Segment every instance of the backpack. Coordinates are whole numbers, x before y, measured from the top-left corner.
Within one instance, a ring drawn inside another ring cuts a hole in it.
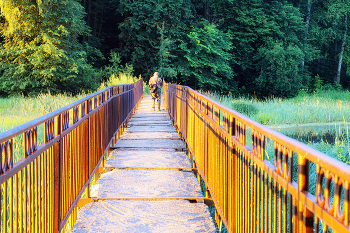
[[[149,84],[149,89],[151,93],[156,93],[158,89],[158,85],[153,83],[151,84]]]
[[[149,89],[151,93],[156,93],[158,90],[159,86],[159,82],[158,77],[153,76],[149,81]]]

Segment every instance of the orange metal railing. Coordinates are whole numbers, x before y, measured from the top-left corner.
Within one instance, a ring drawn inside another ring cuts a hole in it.
[[[215,218],[220,228],[225,226],[228,232],[332,232],[350,232],[349,221],[349,194],[350,166],[309,147],[304,144],[272,130],[232,110],[227,108],[187,87],[178,85],[164,84],[164,90],[167,108],[171,118],[187,145],[191,157],[200,177],[205,183],[207,197],[213,198],[215,204],[216,214]]]
[[[99,167],[104,161],[105,154],[108,150],[110,144],[115,142],[126,126],[128,120],[135,110],[143,94],[142,79],[135,84],[112,86],[88,96],[67,106],[8,131],[0,133],[0,185],[1,193],[0,205],[1,209],[0,224],[0,232],[59,232],[68,224],[73,225],[77,216],[77,201],[84,195],[89,196],[89,184],[94,178]]]

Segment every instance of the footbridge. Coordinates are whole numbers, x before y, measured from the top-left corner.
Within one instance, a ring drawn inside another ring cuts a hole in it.
[[[152,110],[150,96],[143,96],[143,84],[141,80],[135,84],[112,86],[88,96],[65,107],[10,130],[0,134],[0,176],[1,206],[0,227],[1,232],[234,232],[296,232],[300,233],[319,232],[350,232],[349,221],[349,194],[350,166],[270,129],[214,101],[187,87],[165,83],[161,112]]]

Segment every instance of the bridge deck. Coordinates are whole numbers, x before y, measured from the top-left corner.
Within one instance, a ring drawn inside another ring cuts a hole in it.
[[[211,232],[215,232],[215,228],[199,186],[186,153],[184,145],[175,130],[163,106],[161,111],[151,111],[151,96],[146,96],[140,104],[138,109],[128,125],[126,132],[114,146],[113,154],[105,164],[105,170],[92,189],[91,198],[79,211],[77,220],[72,230],[74,232]]]

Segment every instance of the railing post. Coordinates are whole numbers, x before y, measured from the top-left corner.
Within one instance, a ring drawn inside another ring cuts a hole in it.
[[[236,156],[236,147],[234,143],[233,137],[236,135],[235,130],[235,119],[232,115],[228,115],[229,122],[228,123],[228,129],[230,137],[229,141],[230,151],[229,156],[230,154],[230,172],[229,176],[231,177],[231,182],[230,186],[231,192],[230,201],[231,199],[230,207],[229,207],[231,211],[228,212],[232,214],[232,216],[230,216],[231,222],[231,224],[229,224],[229,231],[232,232],[238,232],[237,223],[237,216],[238,212],[237,203],[238,202],[237,197],[237,184],[238,186],[236,179],[237,179],[236,172],[236,166],[237,168],[236,161],[237,157]]]
[[[313,212],[309,211],[304,202],[299,200],[298,220],[299,224],[299,233],[312,233],[313,231]],[[298,157],[298,182],[299,192],[305,191],[307,192],[309,188],[309,162],[304,156],[299,154]]]
[[[61,220],[61,159],[62,161],[61,155],[62,151],[61,150],[61,139],[62,141],[61,137],[58,142],[55,144],[54,149],[54,178],[53,176],[54,182],[54,199],[52,200],[58,200],[53,203],[53,206],[54,215],[53,222],[53,232],[59,232],[59,228]],[[60,137],[61,133],[61,114],[55,118],[55,135],[56,137]]]
[[[89,181],[90,175],[90,156],[91,152],[90,147],[90,117],[92,116],[90,116],[86,119],[87,121],[87,150],[86,161],[87,167],[86,171],[87,173],[86,175],[87,179],[85,180]],[[88,115],[92,110],[92,100],[90,99],[88,100],[87,101],[87,107],[86,111]],[[90,198],[90,184],[88,184],[86,190],[88,198]]]

